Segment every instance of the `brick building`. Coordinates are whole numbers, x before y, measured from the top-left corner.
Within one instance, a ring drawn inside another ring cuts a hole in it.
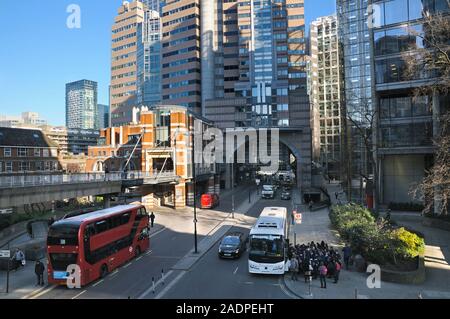
[[[14,128],[8,128],[0,127],[0,175],[11,175],[15,174],[47,172],[57,172],[61,170],[58,158],[58,145],[50,139],[41,131],[37,130]]]
[[[138,119],[134,120],[134,124],[101,130],[101,137],[98,146],[89,146],[86,168],[88,172],[104,171],[111,172],[123,172],[140,171],[155,175],[163,173],[168,174],[173,173],[176,178],[176,182],[159,182],[154,185],[143,185],[137,190],[142,196],[142,201],[150,206],[157,205],[166,205],[178,208],[189,204],[193,201],[192,166],[192,149],[194,124],[198,133],[212,126],[212,123],[184,107],[176,106],[156,106],[147,111],[144,110],[137,114]],[[198,163],[196,167],[197,194],[219,192],[219,179],[216,173],[216,164]]]

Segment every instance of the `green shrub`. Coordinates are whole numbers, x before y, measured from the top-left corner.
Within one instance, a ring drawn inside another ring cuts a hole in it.
[[[353,204],[338,206],[333,206],[330,210],[329,216],[332,224],[337,230],[343,239],[349,242],[354,252],[362,255],[369,261],[379,264],[393,263],[396,264],[399,260],[413,258],[420,254],[424,249],[424,240],[420,237],[404,228],[393,229],[391,225],[382,220],[377,221],[369,210],[361,206]]]

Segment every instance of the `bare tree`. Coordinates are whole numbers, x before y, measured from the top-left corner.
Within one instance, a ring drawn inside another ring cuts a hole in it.
[[[362,151],[364,151],[368,159],[363,158],[360,160],[363,162],[367,160],[370,164],[372,168],[373,180],[374,211],[378,211],[378,170],[375,156],[377,147],[376,139],[374,139],[374,134],[376,134],[376,124],[377,112],[368,99],[364,98],[359,100],[358,106],[352,107],[348,107],[346,111],[346,118],[350,125],[350,129],[356,131],[350,133],[351,139],[353,142],[360,140],[362,143]],[[364,168],[366,163],[362,163],[362,168],[357,173],[368,181],[370,180],[370,171]],[[347,157],[349,161],[354,157],[350,154],[349,155],[350,150],[347,149]]]
[[[404,75],[410,79],[424,78],[428,80],[426,84],[414,90],[414,98],[426,95],[436,99],[443,95],[448,95],[450,91],[450,15],[441,13],[430,14],[429,12],[424,12],[423,34],[413,30],[409,32],[423,40],[424,47],[403,54],[403,59],[405,63]],[[421,182],[412,189],[411,193],[416,198],[425,198],[425,204],[424,213],[434,211],[443,214],[449,214],[450,204],[450,110],[447,105],[447,109],[442,108],[438,109],[433,108],[434,128],[434,134],[433,143],[436,149],[433,166],[429,169]],[[450,8],[450,0],[446,1]]]

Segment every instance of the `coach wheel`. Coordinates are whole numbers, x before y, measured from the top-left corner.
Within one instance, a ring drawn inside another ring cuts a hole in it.
[[[100,273],[100,277],[103,278],[108,274],[108,269],[106,264],[103,264],[101,267]]]
[[[135,255],[136,257],[140,255],[141,253],[140,247],[138,246],[136,246],[135,251]]]

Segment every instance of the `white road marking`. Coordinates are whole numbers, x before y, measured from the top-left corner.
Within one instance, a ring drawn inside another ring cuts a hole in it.
[[[104,281],[104,279],[102,279],[100,280],[91,286],[94,287],[95,287]]]
[[[76,299],[77,298],[86,292],[88,290],[85,290],[75,296],[70,299]]]
[[[151,286],[138,297],[138,299],[142,299],[151,292],[153,292],[153,283]],[[164,276],[164,282],[166,282],[166,278],[167,278],[174,272],[171,270],[166,274]],[[155,282],[155,288],[162,282],[163,282],[162,278]]]
[[[239,268],[240,267],[236,267],[236,268],[233,273],[235,275],[237,272]]]
[[[33,292],[21,298],[22,299],[35,299],[49,292],[57,287],[58,286],[54,285],[53,286],[46,288],[48,289],[42,290],[43,291],[37,290],[39,291],[36,295],[36,291]]]
[[[149,251],[144,254],[147,255],[148,255],[152,253],[152,250],[149,250]]]
[[[158,295],[156,295],[154,299],[161,299],[176,283],[188,272],[182,271],[179,275],[164,288]],[[172,272],[171,270],[170,272]]]
[[[123,268],[126,268],[132,264],[132,262],[129,263],[123,266]]]
[[[140,256],[136,258],[136,261],[140,260],[140,258],[141,260],[143,256]]]
[[[298,297],[294,295],[289,291],[287,289],[283,284],[281,277],[279,280],[279,285],[283,293],[292,299],[299,299]]]
[[[150,238],[157,235],[158,234],[167,229],[165,227],[161,229],[154,233],[149,236],[149,238]]]

